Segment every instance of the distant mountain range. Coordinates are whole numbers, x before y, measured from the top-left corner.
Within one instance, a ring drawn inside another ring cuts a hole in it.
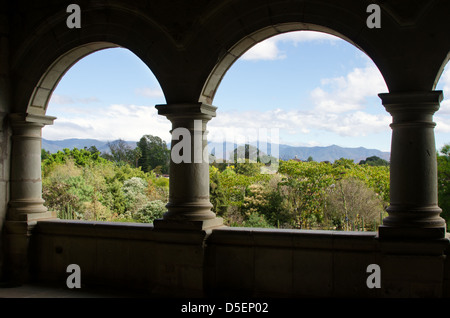
[[[390,160],[390,153],[381,151],[376,149],[368,149],[363,147],[353,148],[342,147],[335,145],[320,147],[300,147],[280,144],[278,145],[279,153],[279,158],[283,160],[295,159],[306,160],[310,157],[319,162],[324,161],[334,162],[336,160],[341,158],[352,159],[356,163],[369,157],[376,156],[388,161]],[[65,148],[71,149],[76,148],[80,149],[87,148],[94,146],[101,152],[109,152],[108,141],[102,141],[94,139],[76,139],[52,140],[42,139],[42,148],[52,153],[54,153]],[[224,158],[223,153],[227,153],[229,159],[229,152],[234,150],[237,145],[230,143],[209,143],[209,151],[214,153],[217,158]],[[136,141],[126,141],[132,148],[136,147]],[[271,148],[269,143],[267,153],[271,155]]]
[[[52,140],[42,139],[42,148],[51,153],[56,153],[56,152],[65,148],[71,149],[76,148],[80,149],[89,148],[94,145],[100,152],[109,152],[108,141],[102,141],[94,139],[72,139],[56,140]],[[136,141],[126,141],[132,148],[136,147]]]

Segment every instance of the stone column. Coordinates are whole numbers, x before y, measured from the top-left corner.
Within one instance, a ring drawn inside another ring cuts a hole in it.
[[[203,229],[222,225],[222,219],[217,217],[211,210],[212,206],[209,199],[209,173],[208,152],[203,150],[207,147],[206,130],[207,122],[215,116],[216,107],[201,103],[179,104],[157,105],[158,113],[167,117],[172,123],[172,132],[169,190],[169,201],[166,206],[168,210],[162,220],[167,224],[178,224],[183,226],[190,226]],[[157,220],[154,225],[161,227],[161,220]]]
[[[11,169],[10,192],[10,197],[7,220],[16,221],[32,221],[53,216],[43,204],[42,193],[41,166],[41,131],[45,124],[53,124],[54,117],[44,116],[35,116],[28,114],[13,114],[10,118],[13,132],[12,139],[12,152]]]
[[[390,205],[387,209],[389,216],[385,218],[379,229],[379,238],[394,238],[435,239],[444,238],[446,230],[445,220],[440,217],[441,210],[438,205],[436,148],[435,144],[433,115],[439,108],[439,104],[443,97],[442,91],[387,93],[379,95],[385,108],[392,116],[393,120],[391,125],[392,133],[390,168]]]
[[[179,104],[157,105],[158,113],[167,117],[172,123],[172,133],[169,190],[169,201],[166,206],[168,211],[164,215],[162,219],[154,220],[154,227],[153,234],[157,243],[155,256],[156,272],[156,285],[154,292],[163,296],[171,296],[179,294],[189,294],[195,297],[203,296],[205,271],[205,240],[214,228],[222,227],[224,222],[211,211],[212,205],[209,199],[209,172],[208,153],[203,151],[207,145],[206,134],[206,123],[215,116],[216,107],[201,103],[192,103],[188,104]]]
[[[16,283],[20,283],[28,279],[29,253],[29,239],[36,222],[43,219],[56,218],[56,214],[47,210],[42,199],[41,158],[41,132],[44,125],[53,123],[54,117],[25,114],[12,114],[9,118],[12,131],[11,167],[10,184],[10,197],[5,225],[5,231],[6,277]]]

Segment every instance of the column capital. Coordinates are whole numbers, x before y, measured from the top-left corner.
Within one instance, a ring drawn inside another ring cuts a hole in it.
[[[443,99],[443,90],[433,90],[431,91],[418,91],[404,92],[386,93],[382,93],[378,94],[383,103],[392,104],[400,103],[403,104],[406,102],[409,103],[440,103]]]
[[[409,92],[387,93],[382,93],[378,95],[386,109],[393,116],[407,112],[417,112],[432,115],[439,109],[440,103],[443,99],[443,92],[439,90],[435,91],[417,91]]]
[[[56,118],[56,117],[44,115],[39,115],[28,113],[13,113],[9,115],[9,118],[12,124],[33,123],[44,126],[47,125],[53,125],[53,123]]]
[[[158,114],[165,116],[170,120],[177,119],[200,119],[209,120],[216,116],[216,111],[217,107],[203,103],[200,102],[196,103],[187,103],[165,104],[161,104],[155,106],[158,111]]]

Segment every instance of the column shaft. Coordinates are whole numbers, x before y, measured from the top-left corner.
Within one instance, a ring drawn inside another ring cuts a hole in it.
[[[389,216],[383,220],[383,225],[379,228],[380,237],[387,237],[442,238],[445,234],[445,221],[438,215],[442,212],[438,205],[436,148],[435,146],[433,114],[439,109],[439,104],[442,99],[442,92],[438,91],[431,92],[419,92],[394,94],[388,93],[379,95],[386,109],[392,116],[393,120],[391,125],[392,131],[390,170],[390,205],[387,209]]]
[[[200,103],[192,104],[180,104],[158,105],[156,107],[160,115],[166,116],[172,123],[172,132],[169,190],[169,201],[166,206],[168,210],[163,217],[164,221],[192,222],[201,221],[199,222],[211,221],[215,224],[222,223],[211,210],[212,206],[209,199],[209,167],[207,151],[204,151],[207,145],[206,132],[206,126],[208,121],[215,116],[216,107]]]
[[[41,166],[41,132],[44,125],[53,122],[54,117],[42,116],[37,117],[35,116],[15,114],[11,116],[11,125],[13,130],[12,143],[11,177],[10,186],[10,198],[7,219],[13,221],[30,221],[41,218],[46,218],[52,215],[43,204],[42,193]]]

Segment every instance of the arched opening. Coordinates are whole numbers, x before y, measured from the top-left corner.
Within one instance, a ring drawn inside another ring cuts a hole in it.
[[[206,81],[199,99],[200,102],[211,103],[213,100],[220,83],[230,67],[246,52],[254,46],[259,43],[274,36],[286,33],[298,31],[315,31],[333,35],[350,43],[362,50],[357,44],[344,35],[329,28],[309,23],[302,23],[296,22],[294,23],[285,23],[267,27],[249,35],[241,40],[227,51],[216,65]]]
[[[438,175],[438,200],[439,206],[442,210],[441,217],[446,220],[447,230],[449,229],[450,219],[450,202],[449,198],[450,194],[450,178],[448,177],[450,174],[450,111],[450,63],[447,61],[438,77],[435,89],[443,91],[443,99],[440,104],[440,108],[436,113],[434,117],[436,124],[435,132],[436,132],[437,169]]]
[[[58,60],[42,79],[36,90],[29,109],[37,113],[56,116],[55,124],[43,127],[42,156],[42,177],[44,205],[62,219],[97,221],[117,221],[150,223],[164,214],[168,196],[168,162],[156,164],[154,153],[161,151],[165,159],[169,160],[167,145],[170,141],[170,124],[158,115],[154,105],[166,102],[157,79],[149,69],[133,52],[121,47],[103,44],[79,48]]]
[[[439,109],[434,116],[436,124],[436,148],[441,149],[445,144],[450,142],[450,77],[450,63],[447,62],[444,66],[440,74],[436,83],[435,90],[441,90],[443,93],[443,99],[440,104],[440,108]]]
[[[107,48],[118,47],[114,44],[105,42],[100,42],[96,43],[91,43],[75,48],[63,55],[52,64],[36,86],[34,90],[27,109],[28,114],[44,115],[52,93],[65,73],[78,61],[84,57],[94,52]]]
[[[228,221],[228,225],[312,229],[375,230],[385,215],[384,208],[389,204],[389,157],[391,133],[391,117],[380,104],[377,94],[388,91],[382,75],[372,60],[351,42],[317,27],[301,31],[293,31],[298,25],[290,25],[292,32],[282,32],[274,27],[247,38],[234,47],[215,68],[205,87],[202,99],[218,106],[217,117],[208,125],[210,146],[215,152],[228,149],[220,144],[222,140],[239,143],[238,139],[226,140],[238,136],[242,142],[248,142],[255,147],[264,144],[264,140],[254,140],[267,133],[268,140],[273,137],[272,130],[276,133],[277,141],[271,140],[266,150],[277,148],[280,161],[279,170],[271,174],[254,172],[237,163],[218,164],[210,171],[212,198],[216,213]],[[269,37],[274,31],[281,34]],[[227,152],[222,158],[231,158]],[[372,213],[364,214],[369,209]],[[349,202],[355,203],[351,208]]]

